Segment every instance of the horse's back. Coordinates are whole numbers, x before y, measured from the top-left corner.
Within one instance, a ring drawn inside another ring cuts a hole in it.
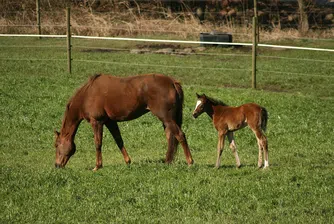
[[[91,78],[86,85],[88,85],[83,104],[84,106],[84,113],[91,117],[105,117],[107,116],[112,119],[119,120],[124,120],[133,119],[138,117],[152,109],[156,110],[158,106],[170,107],[173,103],[168,101],[174,101],[176,89],[173,86],[176,81],[167,76],[159,74],[148,74],[146,75],[142,75],[126,77],[119,77],[108,75],[98,75]]]

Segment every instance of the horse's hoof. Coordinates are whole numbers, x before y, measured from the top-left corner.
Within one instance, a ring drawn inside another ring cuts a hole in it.
[[[241,164],[237,164],[236,167],[238,170],[241,166]]]
[[[192,166],[194,164],[194,160],[191,159],[191,161],[188,161],[188,166]]]
[[[127,165],[130,165],[131,163],[131,159],[130,159],[126,161],[125,161]]]

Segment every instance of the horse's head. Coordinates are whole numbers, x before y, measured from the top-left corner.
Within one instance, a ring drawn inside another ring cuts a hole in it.
[[[196,93],[197,98],[197,102],[195,108],[193,112],[193,117],[196,118],[204,112],[205,112],[206,108],[207,98],[205,94],[200,95]]]
[[[76,146],[74,142],[67,139],[61,136],[59,132],[55,131],[55,135],[56,139],[55,141],[56,153],[56,158],[55,167],[58,168],[64,168],[70,158],[75,152],[76,150]]]

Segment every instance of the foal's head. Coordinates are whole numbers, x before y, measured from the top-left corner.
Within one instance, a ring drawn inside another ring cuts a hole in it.
[[[208,100],[206,95],[204,94],[200,95],[196,93],[197,98],[197,102],[195,108],[193,112],[193,117],[196,118],[204,112],[206,112],[208,108],[209,104],[208,106]]]
[[[74,142],[67,139],[61,136],[59,132],[55,131],[56,141],[55,139],[56,154],[56,158],[55,167],[58,168],[64,168],[70,158],[75,152],[76,150],[76,146]]]

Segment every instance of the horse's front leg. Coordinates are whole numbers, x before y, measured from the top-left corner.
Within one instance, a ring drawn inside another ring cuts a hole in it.
[[[110,121],[106,123],[106,125],[108,129],[112,135],[117,145],[123,156],[125,162],[129,165],[131,162],[131,160],[124,146],[123,140],[121,136],[121,135],[117,122],[111,121]]]
[[[93,171],[97,171],[98,169],[102,167],[102,145],[103,123],[100,122],[95,120],[92,120],[91,123],[94,133],[94,138],[96,149],[96,165]]]
[[[231,149],[235,157],[237,169],[238,168],[241,166],[239,157],[237,152],[237,148],[235,143],[234,136],[233,132],[228,132],[227,135],[229,142],[230,149]]]
[[[218,138],[217,151],[217,155],[216,166],[214,166],[218,169],[220,167],[221,161],[221,156],[223,151],[225,136],[226,133],[219,131],[218,134]]]

